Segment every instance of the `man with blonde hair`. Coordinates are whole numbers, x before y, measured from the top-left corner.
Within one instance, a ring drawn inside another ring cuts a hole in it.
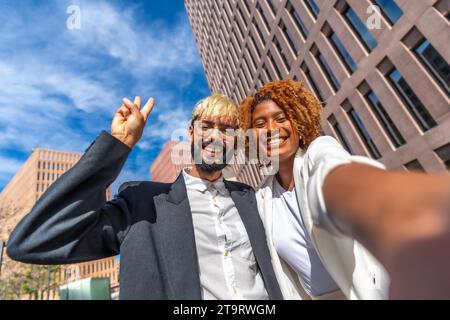
[[[132,102],[126,98],[116,113],[111,126],[111,135],[103,130],[75,166],[56,181],[39,200],[28,215],[17,225],[8,242],[8,253],[11,258],[27,263],[44,264],[67,264],[121,255],[120,281],[120,299],[283,299],[272,265],[263,226],[258,213],[253,188],[241,183],[224,180],[221,174],[234,144],[233,130],[238,128],[238,107],[225,96],[216,94],[199,102],[193,112],[189,133],[194,161],[192,168],[181,173],[174,183],[161,183],[146,181],[128,182],[119,187],[119,194],[111,201],[105,201],[105,190],[117,177],[131,150],[141,137],[148,117],[155,102],[151,98],[142,109],[139,96]]]

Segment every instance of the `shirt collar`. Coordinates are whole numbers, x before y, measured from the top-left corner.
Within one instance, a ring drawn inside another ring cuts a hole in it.
[[[227,190],[224,183],[223,178],[223,176],[214,181],[211,181],[192,176],[188,174],[185,170],[182,170],[183,175],[185,182],[187,188],[192,188],[203,193],[207,190],[211,190],[216,189],[220,194],[225,195],[226,195]]]

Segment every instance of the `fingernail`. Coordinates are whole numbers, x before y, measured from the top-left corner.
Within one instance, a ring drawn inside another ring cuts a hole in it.
[[[130,104],[132,104],[132,102],[127,98],[123,98],[123,102]]]

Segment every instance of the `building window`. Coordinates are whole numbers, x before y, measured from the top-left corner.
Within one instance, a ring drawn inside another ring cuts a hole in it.
[[[393,85],[393,86],[398,94],[404,102],[407,108],[410,113],[420,126],[424,132],[438,125],[437,124],[428,111],[409,85],[396,68],[394,68],[388,75],[388,77]]]
[[[271,52],[269,52],[269,58],[271,62],[272,66],[274,69],[276,73],[276,75],[278,79],[282,79],[282,75],[280,70],[279,69]]]
[[[262,68],[263,70],[263,74],[264,72],[265,78],[269,81],[271,81],[272,80],[270,75],[267,69],[267,67],[265,63],[264,63]]]
[[[438,11],[448,20],[450,20],[450,7],[448,3],[448,0],[440,0],[435,3],[434,8]]]
[[[290,14],[295,24],[299,31],[302,35],[305,41],[309,34],[309,31],[305,24],[304,23],[301,17],[297,11],[289,1],[286,6],[286,9]]]
[[[375,4],[380,7],[383,14],[390,23],[392,25],[396,23],[400,18],[403,14],[403,12],[400,7],[396,4],[394,0],[373,0],[374,4]]]
[[[279,54],[282,59],[283,62],[286,69],[288,70],[290,69],[289,62],[286,56],[283,51],[283,48],[282,48],[280,43],[277,38],[274,38],[273,42],[278,51]]]
[[[247,55],[249,56],[252,63],[253,68],[255,71],[256,73],[257,67],[256,61],[254,57],[250,51],[249,47],[247,47]]]
[[[343,13],[344,16],[353,30],[355,31],[357,35],[364,45],[369,52],[370,52],[377,46],[377,42],[361,19],[360,19],[356,13],[350,6],[346,5],[346,7]]]
[[[409,162],[404,165],[404,168],[409,171],[419,171],[423,172],[425,171],[423,167],[417,159],[416,159]]]
[[[327,23],[326,23],[323,28],[322,30],[326,36],[327,36],[330,41],[331,44],[343,62],[344,65],[350,73],[352,73],[357,69],[357,65],[354,61],[350,54],[340,39]]]
[[[421,62],[427,69],[443,89],[448,96],[450,96],[450,67],[446,60],[441,56],[428,40],[423,39],[414,50],[415,53],[418,57]]]
[[[311,88],[316,96],[322,104],[324,107],[325,101],[324,96],[323,94],[317,85],[311,74],[309,69],[304,62],[301,67],[306,77]]]
[[[382,157],[374,142],[368,131],[360,118],[358,114],[354,109],[353,107],[350,107],[347,113],[351,121],[359,134],[360,137],[370,154],[374,159],[378,159]]]
[[[250,16],[251,11],[248,1],[243,1],[244,5],[246,9],[248,15],[249,14]],[[218,12],[217,8],[216,10],[213,11],[217,13]]]
[[[299,42],[297,41],[295,41],[295,37],[293,37],[287,28],[282,20],[280,20],[279,25],[279,27],[282,32],[286,38],[289,45],[292,51],[293,51],[296,55],[299,50]]]
[[[440,157],[447,169],[448,170],[450,170],[450,143],[449,143],[435,150],[434,152]]]
[[[251,41],[258,55],[258,59],[259,58],[261,57],[261,53],[260,50],[255,41],[255,37],[251,36],[250,37]]]
[[[352,154],[353,152],[349,143],[345,135],[341,129],[339,124],[336,120],[334,116],[333,115],[328,118],[328,121],[332,127],[336,135],[341,143],[348,152]]]
[[[256,21],[257,20],[253,19],[253,23],[259,36],[260,40],[265,47],[266,42],[265,44],[265,39],[263,34],[259,27],[259,26]]]
[[[270,31],[270,26],[268,21],[262,9],[262,8],[258,2],[256,6],[256,7],[264,23],[265,27],[267,31]]]
[[[334,74],[331,68],[327,62],[324,57],[318,49],[314,44],[311,50],[313,54],[316,58],[322,70],[331,84],[334,90],[334,91],[338,91],[341,87],[340,83]]]
[[[241,40],[244,40],[245,38],[244,33],[240,24],[237,20],[236,22],[236,26],[237,25],[240,36],[241,36]],[[208,55],[209,53],[211,51],[208,51]]]
[[[273,0],[267,0],[267,3],[273,15],[276,16],[277,10],[277,9],[274,3],[273,4]],[[244,2],[246,2],[245,0]]]
[[[320,12],[320,8],[317,3],[316,0],[304,0],[304,2],[306,6],[314,17],[317,19],[318,16]]]
[[[387,133],[394,146],[398,148],[406,143],[405,139],[403,137],[389,115],[384,108],[375,92],[370,89],[365,96],[366,101],[377,118],[379,122]]]

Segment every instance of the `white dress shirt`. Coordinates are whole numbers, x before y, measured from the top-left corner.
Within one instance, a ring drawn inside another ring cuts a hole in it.
[[[183,171],[184,178],[193,219],[196,246],[199,263],[200,281],[202,292],[202,300],[220,300],[249,299],[260,300],[269,299],[261,274],[258,268],[246,230],[233,201],[224,184],[222,177],[213,182],[194,177]]]
[[[343,148],[337,140],[329,136],[320,136],[311,143],[306,150],[299,149],[295,157],[293,172],[296,198],[301,218],[308,236],[317,253],[323,265],[346,298],[351,299],[387,299],[389,290],[389,276],[379,261],[358,242],[342,233],[328,214],[323,195],[322,189],[325,178],[333,169],[341,165],[352,163],[361,163],[384,169],[384,165],[377,161],[365,157],[351,155]],[[265,180],[256,194],[259,211],[265,227],[269,250],[271,254],[273,267],[285,299],[291,299],[308,298],[302,285],[298,283],[299,277],[294,277],[284,261],[280,258],[274,245],[273,220],[275,213],[273,207],[273,180],[276,178],[272,175]],[[332,298],[327,295],[312,298],[317,299]]]
[[[284,189],[274,177],[273,196],[273,241],[276,249],[281,258],[290,265],[297,274],[304,286],[305,291],[311,296],[320,296],[338,290],[338,287],[323,265],[312,243],[302,219],[296,197],[295,190],[289,191]]]

